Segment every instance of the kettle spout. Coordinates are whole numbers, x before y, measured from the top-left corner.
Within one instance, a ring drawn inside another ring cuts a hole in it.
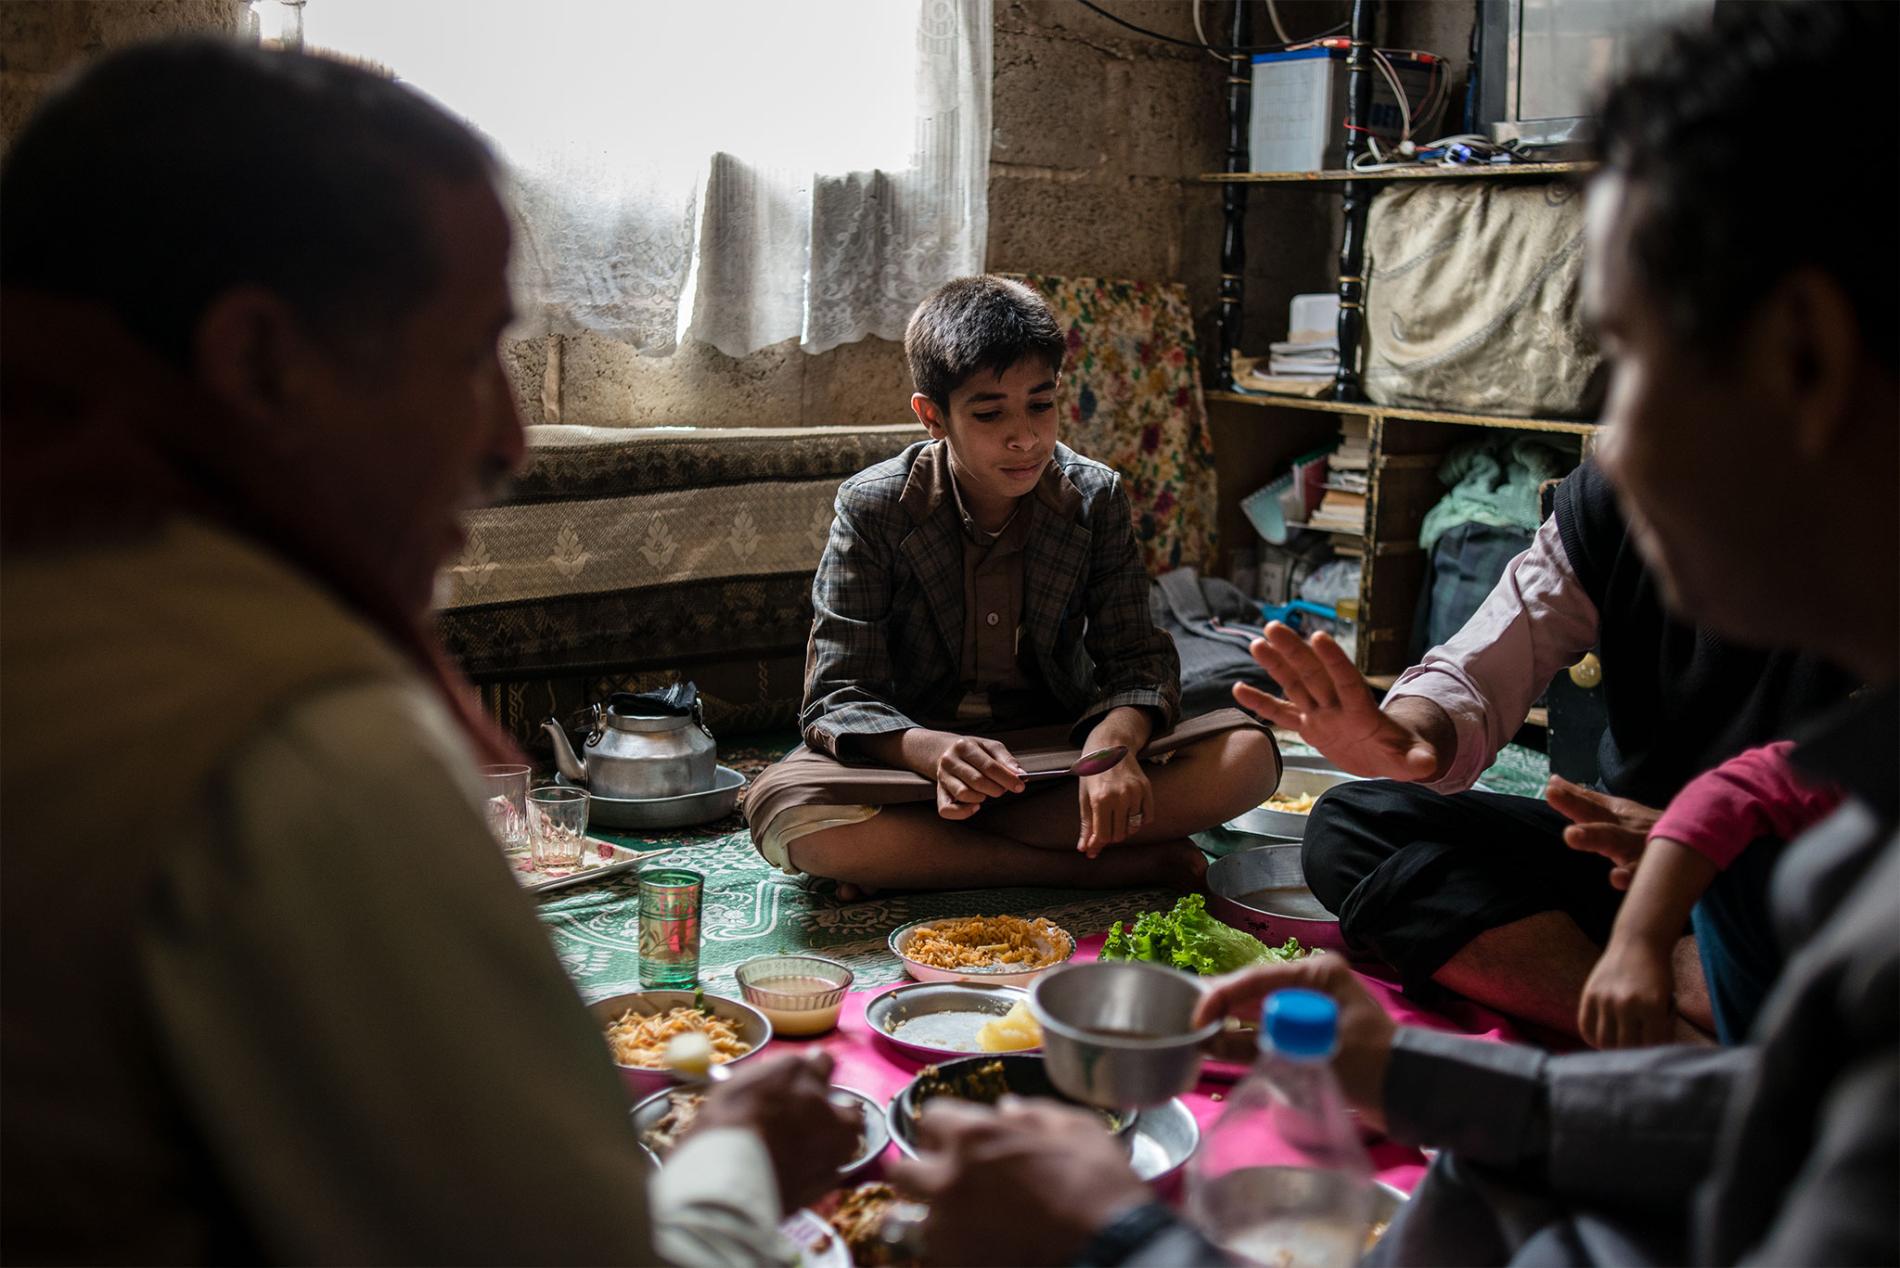
[[[572,781],[583,782],[587,779],[586,763],[575,753],[564,730],[555,718],[549,716],[542,724],[542,729],[550,736],[556,765],[561,775]]]

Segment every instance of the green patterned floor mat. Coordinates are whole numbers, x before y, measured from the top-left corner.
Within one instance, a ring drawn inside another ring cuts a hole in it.
[[[1106,930],[1114,921],[1172,903],[1173,895],[1163,890],[1086,891],[1020,888],[901,894],[847,905],[836,900],[829,882],[801,881],[772,870],[755,851],[743,822],[736,816],[699,828],[645,836],[598,835],[643,852],[656,864],[687,867],[703,873],[701,981],[715,993],[736,993],[731,976],[738,963],[761,953],[810,950],[851,966],[861,987],[901,981],[904,971],[885,945],[889,931],[901,924],[924,917],[973,914],[1045,914],[1080,937]],[[638,989],[637,879],[626,872],[601,882],[550,895],[538,905],[562,963],[589,1000]],[[1482,778],[1496,792],[1540,797],[1549,766],[1544,754],[1510,745]],[[721,761],[751,776],[791,746],[791,738],[768,737],[721,750]],[[1303,745],[1284,744],[1288,753],[1307,751]]]

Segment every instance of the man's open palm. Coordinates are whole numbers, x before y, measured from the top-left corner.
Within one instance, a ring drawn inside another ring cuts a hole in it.
[[[1293,730],[1342,770],[1356,775],[1410,781],[1429,779],[1439,768],[1440,754],[1428,740],[1379,709],[1366,682],[1336,641],[1323,631],[1308,640],[1278,621],[1269,623],[1249,648],[1254,659],[1280,686],[1285,695],[1283,700],[1244,683],[1233,687],[1236,701],[1278,727]]]

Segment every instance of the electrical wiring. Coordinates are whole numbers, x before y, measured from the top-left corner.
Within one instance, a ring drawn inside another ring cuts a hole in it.
[[[1395,69],[1384,51],[1374,48],[1372,52],[1375,63],[1383,74],[1395,97],[1401,116],[1401,144],[1410,141],[1412,130],[1412,115],[1407,95]]]
[[[1294,42],[1288,34],[1277,10],[1276,0],[1265,0],[1270,20],[1277,36],[1283,43],[1290,44]]]
[[[1203,25],[1202,14],[1203,0],[1193,0],[1192,7],[1192,15],[1196,35],[1208,55],[1218,61],[1225,63],[1231,59],[1217,52],[1207,39]]]
[[[1417,145],[1410,160],[1388,156],[1377,144],[1376,138],[1368,136],[1369,155],[1363,155],[1354,163],[1352,171],[1369,173],[1425,166],[1459,168],[1496,162],[1501,158],[1512,163],[1531,160],[1534,156],[1525,153],[1516,141],[1497,143],[1479,134],[1451,134]]]
[[[1244,47],[1218,46],[1205,41],[1185,40],[1148,29],[1123,19],[1090,0],[1075,0],[1082,6],[1117,25],[1149,38],[1185,47],[1211,49],[1231,60],[1235,55],[1288,51],[1289,44],[1274,44]],[[1347,30],[1350,22],[1342,22],[1311,38],[1317,40]]]

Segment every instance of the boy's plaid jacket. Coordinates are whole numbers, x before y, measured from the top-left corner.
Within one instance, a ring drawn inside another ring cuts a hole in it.
[[[964,627],[963,534],[944,441],[923,441],[847,479],[839,489],[829,539],[813,584],[815,617],[809,645],[801,724],[809,746],[837,757],[840,738],[894,732],[955,713]],[[1173,643],[1151,622],[1148,578],[1133,535],[1130,505],[1115,471],[1059,445],[1026,510],[1033,516],[1024,550],[1023,635],[1048,688],[1067,713],[1077,742],[1099,716],[1120,705],[1142,706],[1155,712],[1157,734],[1173,726],[1179,711],[1179,665]]]

